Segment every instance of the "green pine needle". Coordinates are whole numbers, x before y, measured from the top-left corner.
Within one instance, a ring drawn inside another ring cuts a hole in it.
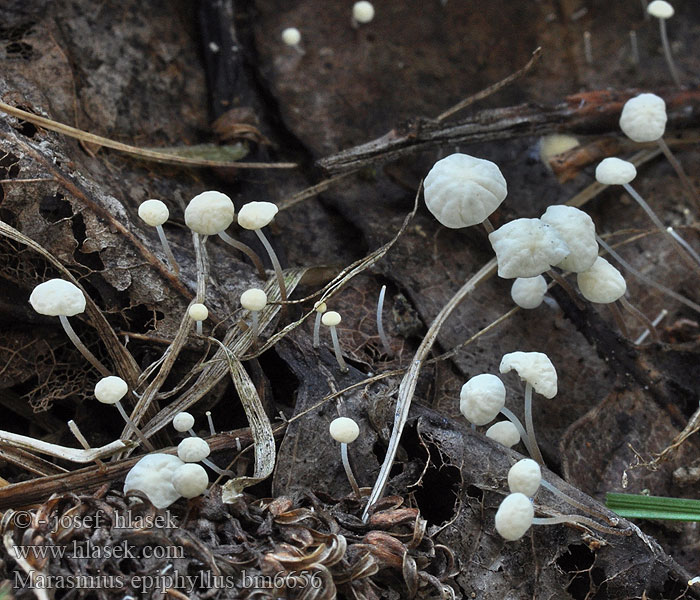
[[[606,506],[620,516],[627,518],[638,518],[672,520],[696,522],[700,520],[700,500],[666,497],[650,496],[635,494],[606,493]]]

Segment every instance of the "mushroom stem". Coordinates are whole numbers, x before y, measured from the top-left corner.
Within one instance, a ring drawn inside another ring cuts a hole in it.
[[[687,242],[678,234],[676,232],[670,225],[666,229],[669,234],[681,245],[696,262],[700,265],[700,255],[693,249],[691,245]]]
[[[201,336],[203,334],[203,330],[202,321],[196,321],[195,323],[196,333]]]
[[[348,443],[341,443],[341,458],[347,477],[355,495],[358,499],[362,496],[357,482],[355,478],[351,467],[349,462],[348,453]]]
[[[581,300],[572,286],[562,275],[552,268],[547,271],[547,273],[565,292],[572,300],[579,310],[583,310],[585,308],[584,304]]]
[[[587,64],[593,64],[592,41],[592,37],[590,31],[584,31],[583,35],[584,47],[584,56]]]
[[[212,416],[211,411],[206,411],[206,414],[205,412],[207,418],[210,431],[210,433],[212,436],[216,435],[216,431],[215,430]]]
[[[75,437],[85,450],[91,450],[91,447],[88,442],[79,429],[77,425],[73,420],[68,420],[68,427]],[[94,461],[100,470],[104,470],[105,466],[103,462],[99,458],[95,457]]]
[[[256,229],[255,232],[266,250],[272,263],[280,290],[280,298],[283,303],[287,301],[287,293],[282,269],[276,254],[264,233],[260,229]],[[283,311],[286,311],[286,305],[283,305]]]
[[[545,464],[541,453],[537,443],[534,428],[532,409],[532,400],[533,390],[532,385],[528,382],[526,382],[525,391],[525,399],[524,410],[527,436],[530,443],[530,447],[531,457],[539,463],[543,465]]]
[[[219,475],[225,475],[223,476],[233,477],[235,476],[233,472],[229,470],[222,469],[210,460],[207,458],[205,458],[200,461],[210,468]]]
[[[596,510],[591,508],[569,496],[552,484],[543,479],[540,482],[541,487],[546,489],[569,504],[580,510],[604,520],[615,527],[619,521],[616,517],[610,517]]]
[[[616,302],[613,302],[608,305],[616,323],[623,337],[629,339],[630,335],[622,314]]]
[[[117,401],[115,404],[120,414],[128,426],[132,428],[135,434],[144,446],[144,448],[150,452],[155,450],[153,446],[127,414],[120,401]]]
[[[659,338],[657,330],[651,320],[632,304],[623,296],[619,298],[620,304],[631,314],[637,318],[645,327],[650,333],[654,342],[658,342]]]
[[[335,356],[340,368],[341,372],[345,373],[349,370],[342,356],[337,333],[335,325],[330,326],[330,330],[332,339]]]
[[[640,58],[639,53],[637,36],[636,31],[630,30],[629,32],[632,60],[633,65],[636,67],[640,64]]]
[[[542,517],[534,517],[532,523],[534,525],[550,525],[567,523],[577,525],[582,525],[598,531],[604,533],[615,535],[628,535],[627,531],[604,526],[589,518],[578,515],[558,515],[560,516]]]
[[[698,197],[696,190],[679,161],[675,157],[662,137],[657,140],[657,143],[662,152],[680,179],[693,200],[697,209],[700,209],[700,200]]]
[[[67,317],[63,315],[59,315],[60,321],[68,337],[83,356],[102,376],[109,376],[111,373],[88,349],[79,338],[69,322]]]
[[[259,324],[258,311],[251,311],[251,322],[252,320],[251,329],[251,333],[253,345],[257,343],[259,332]]]
[[[662,309],[655,319],[652,321],[652,325],[656,326],[666,317],[668,313],[668,309]],[[643,343],[643,342],[650,333],[650,329],[646,329],[635,341],[635,345],[639,345]]]
[[[322,316],[322,313],[317,311],[314,325],[313,336],[313,348],[320,348],[320,328]]]
[[[533,453],[531,450],[529,437],[524,427],[519,419],[509,408],[503,407],[499,412],[506,417],[517,429],[522,441],[526,447],[529,453],[532,457]]]
[[[159,237],[168,261],[170,265],[171,269],[175,275],[179,275],[179,266],[177,263],[173,253],[165,235],[162,225],[156,225],[156,230]]]
[[[238,241],[223,231],[218,234],[222,240],[231,246],[247,255],[251,260],[256,268],[259,276],[262,280],[266,280],[266,274],[262,261],[256,252],[249,246],[244,243]]]
[[[392,357],[393,353],[389,341],[384,331],[383,324],[382,313],[386,289],[386,285],[383,285],[380,291],[377,308],[377,324],[378,332],[385,354]]]
[[[493,233],[495,230],[489,218],[488,217],[482,221],[482,225],[486,231],[487,235]]]
[[[667,34],[666,23],[666,19],[662,18],[659,18],[660,32],[665,58],[667,63],[673,80],[676,86],[681,87],[680,77],[672,57],[671,50]]]
[[[700,267],[687,252],[687,251],[668,230],[645,200],[636,191],[628,182],[621,185],[634,199],[652,221],[657,228],[674,247],[678,253],[688,266],[700,274]]]
[[[193,233],[196,259],[197,280],[196,303],[206,304],[206,292],[209,268],[209,263],[205,245],[208,236],[197,233]]]
[[[700,305],[693,302],[684,296],[656,282],[636,269],[626,261],[608,244],[603,239],[596,235],[596,239],[600,246],[611,256],[627,271],[631,273],[638,279],[655,288],[664,294],[687,306],[693,310],[700,313]]]

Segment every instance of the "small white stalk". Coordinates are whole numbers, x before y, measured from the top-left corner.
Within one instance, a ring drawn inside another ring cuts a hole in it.
[[[378,332],[384,351],[387,356],[392,356],[393,354],[389,341],[384,331],[382,315],[383,308],[386,289],[386,285],[383,285],[380,291],[377,308],[377,324]]]
[[[316,314],[313,333],[313,348],[320,348],[320,328],[322,316],[327,310],[327,306],[325,302],[320,301],[315,303],[314,308],[316,310]]]
[[[92,449],[86,438],[84,436],[77,425],[73,420],[69,420],[67,424],[70,430],[78,441],[83,447],[86,450],[92,450]],[[99,458],[95,458],[94,461],[101,471],[105,468],[104,464]]]
[[[652,326],[657,326],[668,314],[668,309],[663,309],[652,322]],[[647,328],[635,341],[635,345],[639,345],[643,343],[646,338],[650,333],[650,329]]]
[[[215,430],[211,411],[206,411],[205,415],[206,415],[208,422],[209,427],[211,436],[217,435]]]

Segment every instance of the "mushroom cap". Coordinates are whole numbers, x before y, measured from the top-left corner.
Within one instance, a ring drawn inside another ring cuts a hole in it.
[[[317,301],[314,305],[314,308],[317,312],[322,314],[326,312],[327,308],[327,306],[325,302],[321,301]]]
[[[527,458],[519,461],[512,466],[508,473],[508,485],[511,493],[519,492],[530,498],[534,496],[539,488],[542,476],[539,464],[533,459]]]
[[[627,137],[637,142],[648,142],[655,141],[663,136],[667,119],[666,108],[664,100],[655,94],[643,93],[627,101],[624,106],[619,121],[620,127]]]
[[[496,417],[505,404],[506,392],[504,384],[497,376],[490,374],[479,374],[469,379],[462,387],[460,393],[460,411],[468,421],[478,426],[486,425]]]
[[[128,391],[128,384],[121,378],[117,376],[108,376],[99,380],[95,386],[94,391],[94,395],[99,402],[106,404],[115,404],[121,400],[126,394]]]
[[[498,422],[493,425],[486,431],[485,436],[509,448],[520,442],[520,435],[514,424],[507,420]]]
[[[149,225],[155,227],[164,224],[169,217],[169,211],[167,206],[162,201],[155,199],[149,199],[140,204],[138,210],[138,214],[141,219]]]
[[[495,527],[498,533],[505,539],[509,541],[514,541],[519,539],[525,534],[532,524],[534,517],[534,509],[532,504],[528,497],[521,493],[517,492],[509,495],[503,500],[496,513],[495,518]]]
[[[360,430],[358,424],[353,419],[346,417],[339,417],[330,422],[329,430],[331,437],[336,441],[347,444],[355,441],[359,435]]]
[[[199,462],[206,458],[210,453],[210,448],[208,443],[203,439],[199,437],[187,437],[180,442],[177,449],[178,457],[184,462],[188,463],[195,462]]]
[[[498,263],[498,275],[503,278],[534,277],[548,270],[554,265],[559,264],[570,252],[569,247],[553,227],[536,218],[520,218],[507,223],[489,235],[489,239],[497,257]]]
[[[133,466],[126,476],[123,490],[125,494],[131,490],[142,491],[156,508],[166,508],[182,496],[175,489],[172,482],[173,473],[184,464],[178,457],[172,455],[160,453],[155,453],[144,456]]]
[[[70,282],[60,279],[51,279],[36,286],[32,292],[29,301],[35,311],[40,314],[51,316],[63,316],[70,317],[85,311],[86,301],[84,294],[77,286]]]
[[[205,321],[208,317],[208,311],[207,307],[203,304],[199,303],[194,303],[189,307],[188,313],[191,318],[196,321]]]
[[[322,324],[325,326],[331,327],[339,325],[341,321],[341,316],[338,312],[334,311],[327,311],[322,315],[321,320]]]
[[[238,217],[238,224],[245,229],[252,230],[257,230],[269,224],[278,212],[278,208],[274,203],[254,201],[244,205],[239,212]]]
[[[538,307],[542,302],[547,289],[547,283],[543,276],[539,275],[535,277],[525,278],[516,278],[511,288],[511,296],[516,305],[524,309],[533,309]]]
[[[191,230],[203,235],[215,235],[226,230],[233,222],[235,211],[233,203],[227,195],[217,191],[205,191],[193,198],[186,207],[184,215],[186,224]]]
[[[263,289],[251,288],[242,293],[240,300],[242,307],[247,310],[254,311],[260,311],[267,305],[267,296]]]
[[[194,426],[195,420],[193,416],[189,413],[184,411],[176,414],[172,422],[174,428],[179,432],[186,432]]]
[[[289,46],[295,46],[299,44],[301,40],[301,34],[298,28],[292,27],[288,27],[283,30],[281,35],[283,43]]]
[[[596,303],[608,304],[615,301],[624,295],[626,291],[626,282],[619,270],[612,265],[604,258],[598,257],[590,269],[577,275],[577,282],[579,289],[585,298],[591,302]]]
[[[556,156],[581,145],[579,141],[575,136],[564,134],[551,134],[542,137],[539,144],[540,150],[540,159],[547,168],[551,169],[550,160]]]
[[[490,161],[459,153],[455,153],[436,162],[426,177],[424,183],[424,196],[427,208],[440,223],[449,228],[461,228],[481,223],[495,211],[507,195],[507,184],[498,166]]]
[[[365,0],[360,0],[353,5],[352,12],[353,18],[359,23],[365,24],[372,21],[375,15],[375,10],[372,4]]]
[[[636,177],[637,172],[633,163],[614,157],[609,157],[600,162],[596,167],[595,176],[597,181],[602,184],[609,185],[621,185],[629,183]]]
[[[596,239],[595,226],[593,221],[589,215],[583,211],[572,206],[562,205],[553,205],[548,207],[544,214],[540,217],[542,221],[554,228],[559,236],[569,247],[570,254],[555,266],[566,271],[579,272],[590,268],[598,255],[598,245]]]
[[[209,483],[209,478],[207,472],[201,465],[194,463],[189,463],[180,465],[172,474],[172,485],[177,494],[189,499],[200,495],[205,492]]]
[[[648,14],[654,17],[661,19],[666,19],[671,18],[674,14],[674,9],[672,5],[664,0],[654,0],[648,4],[647,9]]]
[[[501,373],[506,373],[512,370],[516,370],[521,379],[530,384],[538,394],[540,394],[549,399],[553,398],[557,393],[557,374],[554,366],[546,354],[538,352],[528,352],[516,351],[503,356],[499,369]]]

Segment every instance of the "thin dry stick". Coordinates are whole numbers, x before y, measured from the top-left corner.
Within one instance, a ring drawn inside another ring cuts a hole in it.
[[[113,149],[143,159],[172,164],[179,164],[192,167],[247,168],[256,169],[275,168],[288,169],[297,167],[297,163],[245,163],[234,161],[216,161],[190,158],[136,147],[125,144],[99,136],[17,108],[0,101],[0,110],[21,119],[55,132],[93,144]]]
[[[469,279],[441,310],[434,320],[420,345],[400,386],[395,412],[394,424],[385,459],[362,516],[363,521],[367,523],[370,508],[382,497],[385,489],[398,447],[402,432],[405,425],[420,371],[433,345],[442,326],[459,304],[481,283],[496,273],[497,269],[497,262],[494,257],[473,276]]]
[[[524,67],[508,76],[500,81],[467,98],[440,114],[436,119],[438,122],[443,120],[466,108],[475,102],[488,97],[527,73],[536,63],[542,57],[542,51],[541,47],[537,47],[533,52],[531,57]]]

